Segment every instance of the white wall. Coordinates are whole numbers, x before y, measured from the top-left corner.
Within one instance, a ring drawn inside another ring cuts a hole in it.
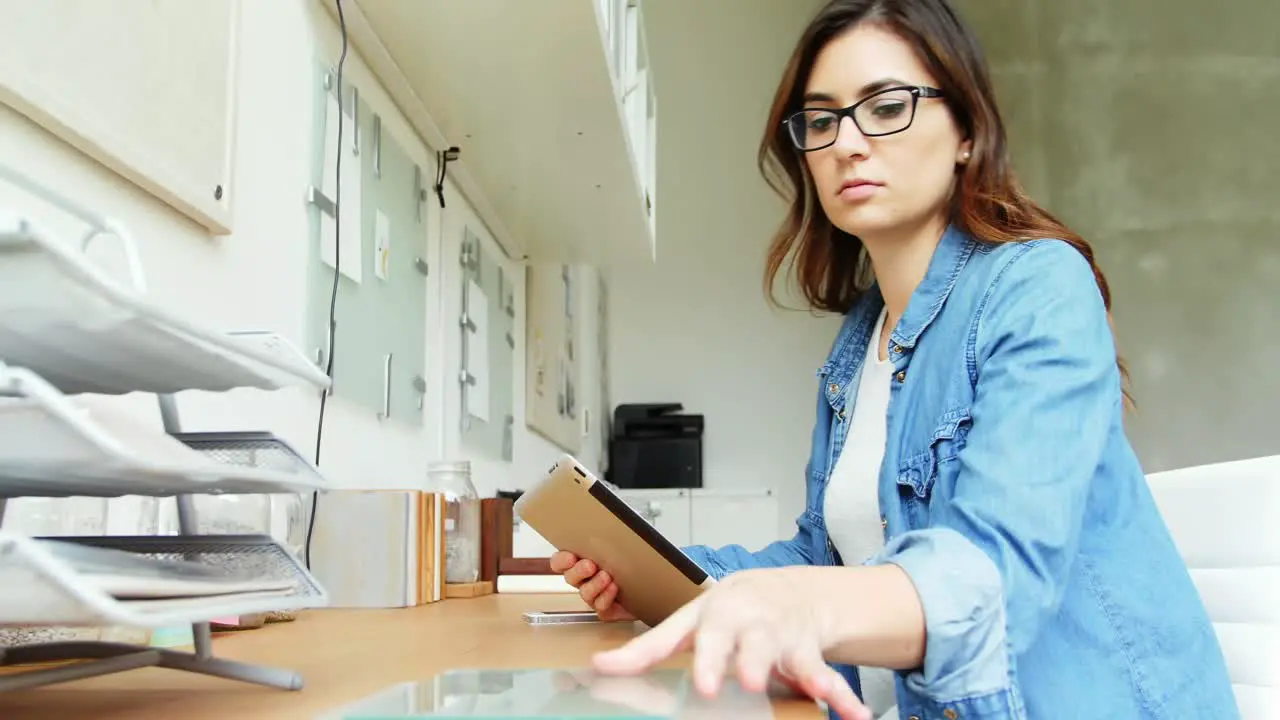
[[[779,536],[790,537],[804,500],[804,472],[817,388],[815,377],[838,327],[838,318],[816,318],[804,311],[774,311],[765,302],[761,281],[767,244],[784,208],[766,187],[755,166],[756,151],[775,86],[797,37],[819,4],[816,0],[645,0],[645,21],[661,110],[659,115],[657,265],[609,274],[610,387],[613,403],[682,401],[687,412],[705,414],[704,485],[712,489],[771,487],[779,493]]]
[[[151,296],[199,322],[225,329],[271,329],[303,347],[308,223],[303,195],[309,182],[313,141],[312,92],[317,58],[338,58],[337,23],[312,0],[242,2],[238,115],[236,123],[234,235],[218,238],[7,108],[0,105],[0,159],[121,221],[132,230],[146,267]],[[322,472],[337,487],[422,487],[429,460],[472,457],[476,484],[484,496],[499,488],[523,487],[535,480],[559,451],[524,427],[524,269],[506,260],[503,272],[516,283],[517,312],[514,375],[514,463],[485,459],[459,445],[458,384],[459,247],[463,217],[480,229],[463,196],[449,187],[446,215],[429,233],[429,258],[427,355],[430,363],[424,427],[416,428],[395,421],[379,422],[372,413],[332,396],[326,413]],[[278,433],[308,456],[313,452],[319,399],[310,392],[289,390],[273,393],[244,390],[221,395],[185,393],[179,398],[186,430],[268,429]],[[354,50],[350,51],[343,74],[382,118],[383,126],[423,168],[434,167],[434,151],[418,139]],[[53,210],[0,183],[0,203],[15,206],[57,229],[77,227]],[[595,282],[590,269],[581,268],[580,318],[595,318]],[[596,407],[599,374],[595,362],[584,362],[583,407]],[[152,398],[124,397],[120,403],[159,426]],[[587,359],[598,350],[594,322],[586,322],[579,342]],[[584,441],[583,460],[595,464],[598,439]],[[491,257],[502,257],[499,248],[486,236]],[[429,194],[432,217],[440,218],[433,194]]]

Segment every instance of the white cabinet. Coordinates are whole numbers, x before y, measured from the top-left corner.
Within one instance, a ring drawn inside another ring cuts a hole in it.
[[[770,489],[715,490],[710,489],[662,489],[658,490],[620,490],[619,495],[676,545],[704,544],[717,547],[729,544],[740,544],[750,550],[757,550],[778,539],[779,520],[776,494]]]
[[[682,489],[665,489],[663,490],[627,490],[619,491],[619,496],[640,513],[643,517],[677,547],[692,544],[692,524],[690,490]]]
[[[617,494],[669,540],[677,546],[701,544],[717,547],[730,544],[740,544],[753,552],[780,538],[777,496],[771,489],[713,490],[709,489],[655,489],[651,490],[616,490]],[[518,520],[514,526],[513,555],[517,557],[547,557],[555,552],[555,548],[525,523]]]
[[[757,550],[778,539],[779,524],[777,499],[772,490],[698,490],[691,496],[691,514],[695,519],[692,528],[692,543],[717,547],[729,544],[741,544],[749,550]]]

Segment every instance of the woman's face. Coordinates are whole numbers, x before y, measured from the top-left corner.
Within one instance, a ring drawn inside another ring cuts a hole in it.
[[[970,149],[942,98],[919,97],[911,115],[911,97],[903,92],[875,96],[877,90],[897,86],[939,86],[905,40],[874,24],[862,24],[838,36],[818,53],[805,92],[804,108],[842,109],[875,95],[856,112],[863,131],[847,116],[841,117],[833,145],[804,154],[821,205],[834,226],[865,240],[911,230],[942,216],[954,187],[956,164],[966,162]],[[810,114],[809,131],[816,138],[835,129],[830,119]],[[877,137],[864,135],[898,128],[912,117],[907,130]]]

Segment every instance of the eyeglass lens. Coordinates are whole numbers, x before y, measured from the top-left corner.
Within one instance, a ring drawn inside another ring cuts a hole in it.
[[[889,91],[869,97],[856,106],[852,115],[855,123],[863,134],[869,136],[885,135],[900,132],[910,125],[914,114],[915,97],[909,89]],[[797,113],[789,119],[789,129],[796,146],[802,150],[821,148],[834,143],[840,128],[842,114],[837,110],[811,109]]]

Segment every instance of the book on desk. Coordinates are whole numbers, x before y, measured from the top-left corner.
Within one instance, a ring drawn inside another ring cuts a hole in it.
[[[331,608],[391,608],[420,606],[445,599],[444,499],[442,494],[415,490],[336,490],[324,493],[318,504],[311,548],[311,572],[329,592]]]
[[[548,557],[513,557],[512,501],[506,497],[481,499],[481,541],[478,582],[459,585],[446,583],[444,500],[441,494],[415,490],[335,490],[322,494],[312,539],[311,572],[328,591],[332,608],[397,608],[421,606],[447,598],[475,597],[492,593],[576,593],[576,589],[550,570]]]

